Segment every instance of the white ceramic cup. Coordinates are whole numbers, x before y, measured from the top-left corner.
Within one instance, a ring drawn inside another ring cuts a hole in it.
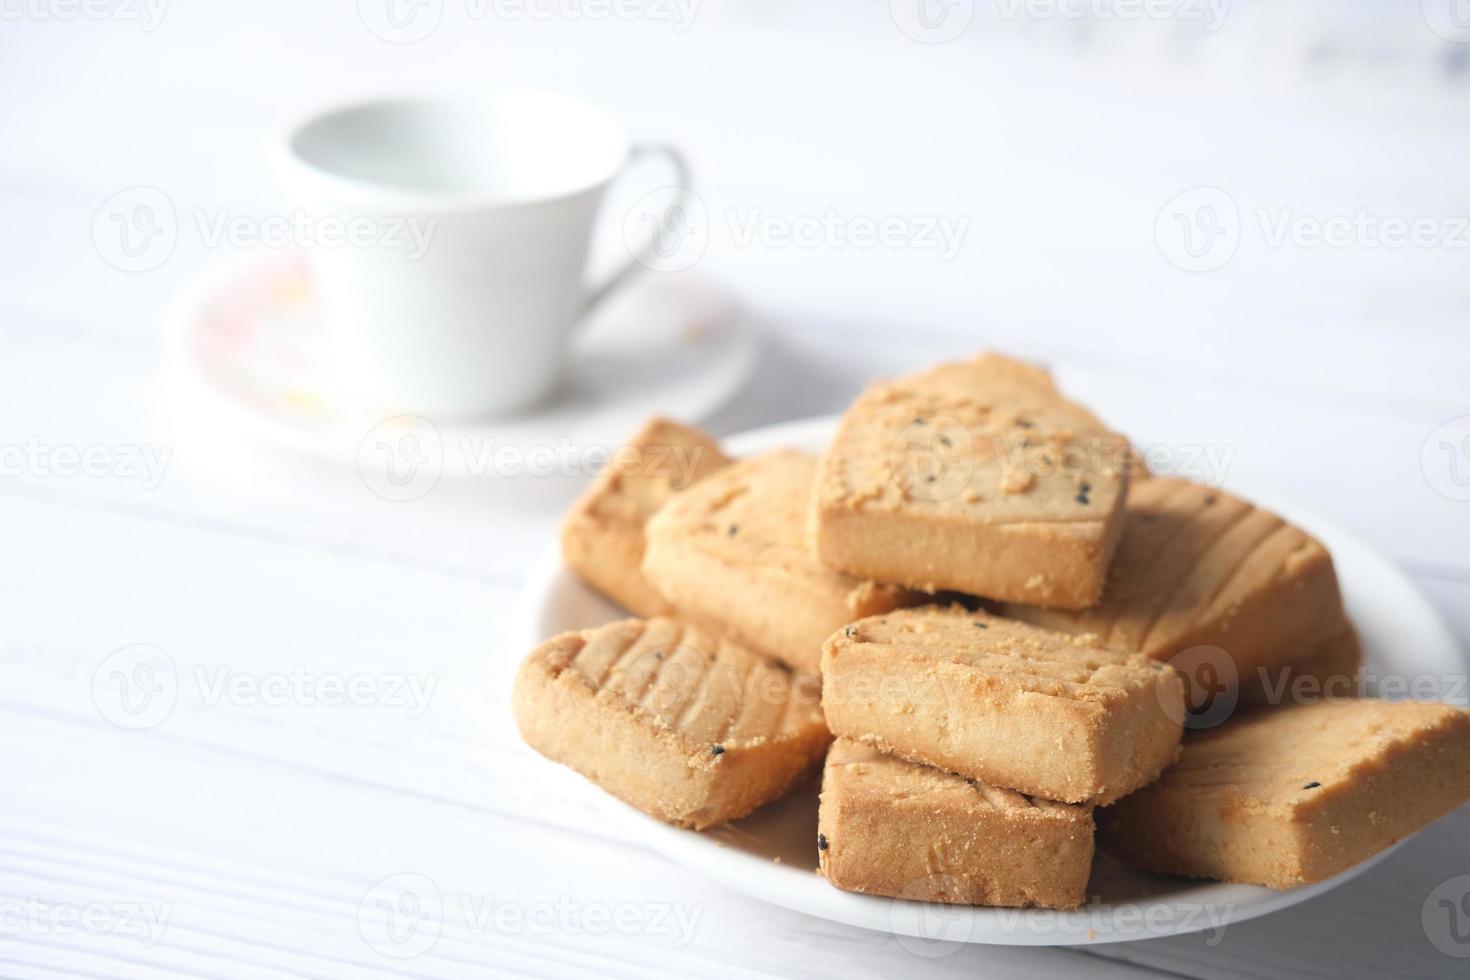
[[[328,326],[336,397],[383,411],[435,417],[472,417],[514,412],[544,400],[562,377],[573,329],[588,312],[637,270],[651,243],[601,282],[589,282],[585,266],[599,208],[609,184],[640,157],[659,155],[673,168],[668,215],[688,195],[688,166],[670,147],[632,144],[614,118],[581,100],[546,92],[514,91],[473,99],[419,98],[365,102],[318,114],[289,129],[277,147],[275,161],[304,227],[314,230],[307,250],[314,292]]]

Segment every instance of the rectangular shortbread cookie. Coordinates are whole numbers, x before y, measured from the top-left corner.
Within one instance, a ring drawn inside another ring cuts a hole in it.
[[[997,906],[1075,908],[1085,900],[1094,848],[1092,808],[1029,798],[934,768],[905,762],[848,739],[838,739],[829,751],[823,775],[819,820],[818,852],[821,870],[831,883],[841,889],[926,902]]]
[[[958,607],[923,607],[859,621],[832,636],[823,650],[823,711],[834,734],[867,742],[886,752],[1030,795],[1070,803],[1109,803],[1151,781],[1177,756],[1184,715],[1182,682],[1171,668],[1143,656],[1094,648],[1073,637]]]
[[[645,523],[671,496],[730,462],[715,441],[703,432],[656,416],[615,452],[587,490],[570,508],[561,527],[561,544],[564,561],[577,576],[637,615],[652,616],[667,610],[667,601],[645,580],[641,572]]]
[[[1072,613],[1018,605],[1005,606],[1003,614],[1052,629],[1084,635],[1109,649],[1139,651],[1162,661],[1195,647],[1216,647],[1225,653],[1204,657],[1238,679],[1244,703],[1263,701],[1262,672],[1277,681],[1283,667],[1320,668],[1307,662],[1323,652],[1332,653],[1332,666],[1354,674],[1361,659],[1356,637],[1347,622],[1331,557],[1317,540],[1273,514],[1220,490],[1175,477],[1135,481],[1127,500],[1124,529],[1101,602],[1090,609]]]
[[[929,591],[954,590],[990,598],[1067,609],[1083,608],[1098,601],[1117,539],[1133,456],[1129,444],[1084,409],[1064,399],[1045,372],[994,354],[872,386],[848,409],[821,461],[810,517],[813,547],[823,563],[849,573]]]
[[[700,829],[736,819],[783,795],[814,771],[831,739],[821,716],[816,678],[797,676],[729,641],[668,618],[620,621],[591,630],[561,634],[533,650],[519,669],[512,706],[523,737],[537,752],[572,768],[622,800],[664,821]]]
[[[1160,780],[1099,814],[1104,846],[1124,860],[1152,871],[1258,884],[1283,889],[1326,879],[1359,863],[1470,800],[1470,712],[1440,704],[1363,699],[1320,702],[1258,712],[1187,740],[1180,759]]]
[[[899,588],[874,584],[821,566],[808,551],[805,534],[805,512],[816,464],[812,456],[787,449],[740,461],[710,476],[672,500],[648,523],[644,573],[682,617],[726,632],[757,651],[805,672],[817,672],[823,642],[835,629],[858,618],[883,612],[918,598]]]

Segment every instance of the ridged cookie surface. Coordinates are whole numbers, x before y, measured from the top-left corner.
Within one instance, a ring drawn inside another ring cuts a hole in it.
[[[513,710],[524,739],[539,752],[578,771],[612,794],[658,818],[680,825],[702,828],[737,818],[784,794],[815,768],[830,739],[820,711],[816,680],[798,676],[732,642],[669,618],[632,619],[555,637],[533,650],[521,666],[514,689]]]
[[[1356,638],[1347,622],[1331,557],[1318,541],[1278,516],[1222,491],[1175,477],[1138,481],[1129,492],[1124,529],[1101,602],[1089,609],[1073,613],[1009,604],[1002,613],[1046,628],[1081,634],[1110,649],[1142,652],[1162,661],[1195,647],[1218,647],[1224,654],[1215,656],[1239,682],[1246,702],[1265,700],[1265,685],[1280,681],[1282,667],[1308,668],[1324,654],[1332,654],[1333,667],[1353,673],[1360,658]]]

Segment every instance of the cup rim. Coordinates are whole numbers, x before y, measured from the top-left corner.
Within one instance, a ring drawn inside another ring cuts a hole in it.
[[[604,188],[628,160],[633,147],[625,128],[614,115],[593,102],[566,93],[548,89],[518,86],[491,89],[472,95],[433,93],[398,93],[335,102],[302,115],[280,130],[269,147],[268,155],[281,177],[303,179],[308,184],[330,192],[347,202],[406,211],[444,213],[454,211],[538,206],[572,199]],[[512,99],[550,99],[569,103],[605,121],[616,132],[619,143],[614,165],[598,177],[579,182],[551,193],[531,194],[496,191],[436,191],[397,186],[342,174],[306,159],[297,149],[294,142],[312,126],[336,116],[389,105],[441,105],[479,108]]]

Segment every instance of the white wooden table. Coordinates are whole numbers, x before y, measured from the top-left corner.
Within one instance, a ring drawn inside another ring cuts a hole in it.
[[[1257,6],[1245,8],[1188,58],[1154,33],[1110,34],[1123,53],[1075,44],[1062,25],[982,17],[951,44],[920,45],[896,29],[884,4],[703,3],[685,31],[657,19],[475,17],[485,7],[446,0],[439,28],[414,45],[382,42],[348,4],[174,2],[150,31],[118,3],[102,18],[35,4],[0,25],[0,465],[0,657],[7,679],[0,693],[0,976],[894,975],[899,976],[1464,976],[1468,965],[1428,941],[1421,917],[1433,889],[1470,869],[1470,811],[1443,821],[1358,880],[1312,903],[1224,933],[1088,950],[931,949],[789,913],[710,884],[619,838],[517,740],[506,714],[508,664],[522,653],[500,640],[524,575],[580,481],[520,478],[445,485],[409,504],[375,497],[352,470],[287,457],[191,419],[157,384],[171,303],[236,250],[209,246],[184,217],[173,254],[156,269],[130,275],[106,263],[92,236],[99,205],[137,184],[164,190],[177,211],[264,217],[284,209],[261,159],[266,133],[308,107],[363,92],[530,82],[596,97],[645,135],[675,138],[694,158],[711,238],[697,272],[731,283],[768,329],[757,377],[710,425],[719,433],[840,408],[869,378],[989,346],[1052,362],[1066,387],[1145,444],[1227,451],[1231,473],[1271,478],[1351,524],[1402,563],[1466,642],[1470,636],[1469,444],[1423,452],[1438,427],[1470,413],[1470,233],[1452,224],[1470,209],[1470,86],[1441,70],[1463,56],[1412,17],[1318,29],[1290,43]],[[756,214],[789,226],[825,216],[967,219],[959,251],[742,241],[733,229]],[[115,650],[156,645],[174,665],[172,712],[141,731],[115,726],[93,696],[94,676]],[[1222,187],[1241,214],[1236,254],[1213,272],[1182,272],[1178,241],[1155,238],[1160,211],[1182,190]],[[1321,225],[1362,210],[1375,217],[1432,218],[1445,233],[1432,244],[1390,248],[1357,231],[1343,247],[1271,241],[1283,218]],[[359,923],[395,875],[429,882],[443,912],[398,945]],[[368,703],[332,703],[330,684],[367,683]],[[67,474],[89,451],[105,472]]]

